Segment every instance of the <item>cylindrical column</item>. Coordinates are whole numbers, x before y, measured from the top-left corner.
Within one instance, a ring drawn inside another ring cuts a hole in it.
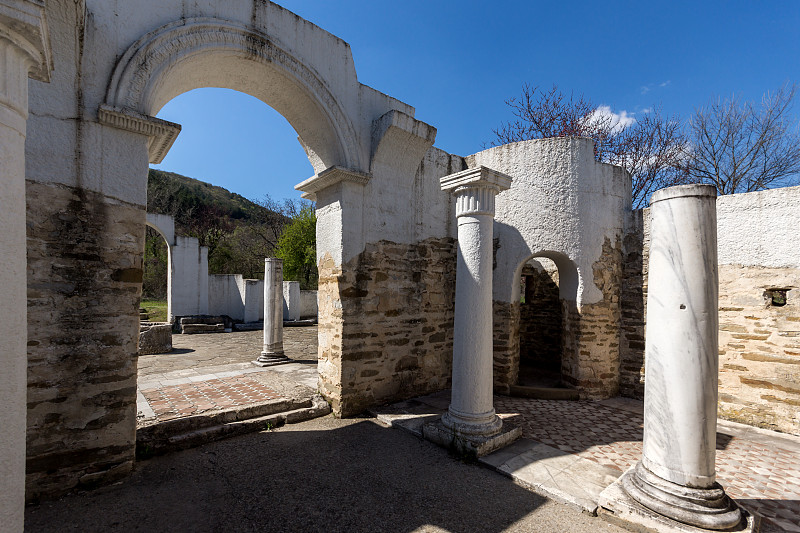
[[[496,195],[510,186],[510,178],[482,166],[442,179],[442,189],[452,191],[456,199],[456,215],[458,219],[458,240],[451,404],[441,423],[458,434],[468,436],[491,436],[500,432],[502,424],[493,407],[493,350],[492,327],[493,222]]]
[[[284,353],[283,344],[283,260],[275,258],[265,258],[264,294],[263,346],[260,357],[253,363],[259,366],[268,366],[289,361]]]
[[[45,55],[34,42],[33,35],[25,32],[28,21],[16,21],[7,16],[0,23],[0,134],[0,207],[0,253],[3,258],[3,267],[0,271],[0,297],[4,303],[0,320],[0,336],[3,340],[3,354],[0,358],[0,455],[0,521],[5,531],[23,531],[25,483],[27,366],[27,311],[25,161],[25,145],[28,110],[28,87],[29,73],[36,66],[44,71],[44,81],[49,73],[46,65],[40,64]]]
[[[741,514],[715,479],[715,457],[718,381],[718,301],[716,191],[713,186],[696,184],[673,187],[657,191],[651,198],[651,234],[645,353],[645,401],[643,457],[634,471],[623,480],[623,486],[632,497],[650,509],[681,522],[709,529],[726,529],[739,523]]]

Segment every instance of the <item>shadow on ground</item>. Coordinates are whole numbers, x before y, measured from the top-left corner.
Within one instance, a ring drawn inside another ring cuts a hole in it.
[[[545,499],[513,484],[510,480],[477,465],[465,463],[429,443],[404,433],[381,427],[369,420],[338,420],[329,416],[276,430],[243,436],[138,463],[133,475],[117,485],[29,507],[26,513],[26,532],[186,531],[197,532],[236,531],[362,531],[377,532],[448,531],[452,532],[547,531],[623,531],[607,523]]]

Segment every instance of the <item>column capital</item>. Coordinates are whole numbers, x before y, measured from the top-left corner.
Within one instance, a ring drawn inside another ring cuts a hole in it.
[[[49,82],[50,76],[53,66],[49,32],[45,15],[45,4],[43,0],[0,0],[0,37],[11,42],[25,54],[30,62],[30,77],[40,81]]]
[[[512,178],[504,174],[484,166],[480,166],[441,178],[440,182],[442,190],[452,192],[456,198],[456,216],[490,215],[494,217],[495,209],[495,195],[511,187]]]

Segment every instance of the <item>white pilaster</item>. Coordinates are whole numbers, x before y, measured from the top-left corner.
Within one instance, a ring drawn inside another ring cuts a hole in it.
[[[15,532],[23,530],[25,485],[27,358],[26,239],[25,170],[25,142],[28,111],[28,76],[48,82],[50,70],[50,52],[43,2],[15,0],[0,0],[0,175],[3,181],[0,194],[0,254],[3,258],[3,267],[0,271],[0,297],[4,303],[0,320],[0,336],[3,340],[3,348],[0,352],[0,463],[0,521],[3,531]]]
[[[644,436],[642,461],[623,479],[623,487],[636,500],[650,509],[675,520],[699,527],[718,530],[737,526],[742,515],[715,479],[715,458],[718,380],[718,300],[716,194],[715,187],[706,185],[684,185],[656,191],[651,200],[651,239],[647,309]]]
[[[452,386],[452,400],[448,411],[442,418],[442,424],[458,435],[488,437],[500,432],[502,424],[493,407],[492,273],[493,221],[496,194],[510,187],[511,178],[485,167],[479,167],[441,178],[442,189],[453,193],[456,199],[456,213],[458,220],[458,240]]]

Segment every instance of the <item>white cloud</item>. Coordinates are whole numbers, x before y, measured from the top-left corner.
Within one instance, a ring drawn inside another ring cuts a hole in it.
[[[596,108],[589,117],[589,121],[607,120],[611,123],[613,133],[617,133],[634,124],[636,120],[633,115],[624,110],[616,113],[611,110],[610,106],[603,105]]]

